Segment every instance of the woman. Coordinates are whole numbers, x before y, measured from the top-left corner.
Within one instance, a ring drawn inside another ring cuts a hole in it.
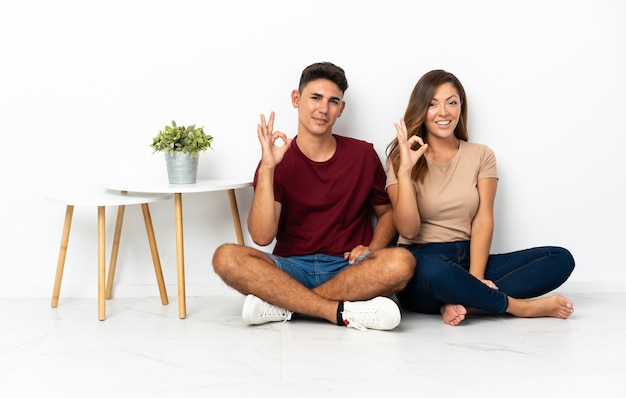
[[[547,317],[568,318],[573,311],[573,301],[558,294],[537,298],[553,290],[565,282],[574,268],[574,259],[567,249],[551,246],[539,247],[503,254],[489,254],[494,226],[493,211],[497,182],[495,153],[487,146],[468,142],[467,125],[467,103],[464,88],[454,74],[441,70],[434,70],[425,74],[417,83],[412,93],[403,119],[395,123],[396,137],[387,148],[388,162],[387,187],[393,208],[393,219],[400,236],[398,244],[410,250],[417,261],[417,268],[413,278],[403,291],[396,296],[404,309],[425,313],[441,313],[444,323],[455,326],[463,320],[468,312],[477,310],[492,313],[507,313],[520,317]]]

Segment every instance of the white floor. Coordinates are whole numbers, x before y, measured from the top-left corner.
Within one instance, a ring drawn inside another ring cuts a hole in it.
[[[358,331],[320,321],[300,319],[251,327],[241,324],[240,313],[243,298],[235,296],[187,298],[187,319],[179,319],[175,295],[168,306],[162,306],[159,298],[115,298],[107,302],[107,320],[97,321],[96,299],[61,298],[58,309],[50,308],[49,299],[0,299],[0,397],[223,397],[333,397],[337,396],[398,397],[622,397],[626,396],[626,294],[576,294],[563,292],[574,300],[576,311],[570,319],[522,319],[505,316],[473,316],[457,327],[445,326],[438,316],[404,313],[401,325],[394,331]]]

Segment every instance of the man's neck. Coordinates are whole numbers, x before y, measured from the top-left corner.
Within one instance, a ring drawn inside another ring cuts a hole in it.
[[[298,134],[297,139],[297,143],[298,147],[303,154],[313,161],[318,162],[323,162],[329,160],[334,154],[336,150],[336,139],[331,133],[320,136],[317,136],[309,134]]]

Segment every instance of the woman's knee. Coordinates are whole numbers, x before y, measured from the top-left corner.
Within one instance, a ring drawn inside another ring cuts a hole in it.
[[[558,259],[558,264],[568,276],[572,273],[575,267],[575,262],[574,258],[572,254],[568,249],[561,247],[552,247],[551,249],[553,253],[552,255]]]
[[[450,263],[444,255],[434,254],[420,258],[415,272],[418,279],[421,279],[431,281],[437,281],[450,275]]]

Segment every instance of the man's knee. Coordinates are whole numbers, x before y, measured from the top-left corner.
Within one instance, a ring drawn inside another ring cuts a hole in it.
[[[403,275],[408,277],[408,279],[412,277],[416,267],[416,261],[414,257],[410,251],[406,249],[402,248],[393,248],[392,251],[393,257],[393,261],[391,262],[394,266],[399,275]]]
[[[413,276],[416,266],[416,262],[414,257],[411,252],[403,248],[387,248],[374,253],[377,254],[376,258],[383,266],[381,276],[387,279],[387,283],[395,286],[398,288],[402,288]]]
[[[218,247],[214,253],[212,261],[213,266],[214,270],[218,275],[222,275],[227,272],[229,267],[237,257],[240,251],[240,246],[235,244],[227,243]]]

